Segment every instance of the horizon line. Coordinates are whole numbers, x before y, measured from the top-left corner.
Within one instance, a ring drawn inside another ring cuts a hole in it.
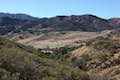
[[[49,16],[45,16],[47,17],[43,16],[45,17],[36,16],[29,14],[22,12],[24,13],[20,12],[22,13],[16,12],[0,12],[1,15],[1,13],[6,14],[10,14],[17,15],[21,14],[22,15],[26,15],[37,18],[51,18],[61,16],[68,16],[66,17],[71,16],[79,16],[88,15],[95,16],[99,18],[106,19],[119,18],[120,18],[120,17],[111,17],[107,18],[101,17],[97,15],[91,13],[79,14],[75,14],[63,15],[65,14],[61,15]]]

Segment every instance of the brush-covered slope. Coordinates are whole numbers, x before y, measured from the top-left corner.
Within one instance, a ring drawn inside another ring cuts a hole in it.
[[[96,16],[87,14],[85,15],[80,15],[64,16],[59,16],[48,18],[35,18],[28,15],[22,14],[12,14],[4,13],[0,13],[0,35],[2,35],[13,33],[28,32],[40,34],[41,32],[44,33],[56,31],[78,31],[95,32],[104,30],[108,30],[120,28],[120,20],[119,18],[115,18],[109,19],[110,20],[100,18]],[[10,26],[12,26],[12,30],[11,28]]]
[[[105,75],[107,77],[111,78],[113,80],[119,80],[120,76],[120,69],[119,71],[120,63],[120,35],[119,37],[120,33],[119,30],[114,30],[105,37],[99,37],[95,39],[90,40],[86,42],[82,42],[85,44],[83,46],[77,49],[72,52],[72,57],[73,57],[77,58],[76,65],[80,66],[78,67],[80,68],[87,71],[90,74]]]
[[[51,31],[84,31],[93,32],[105,30],[108,30],[116,28],[120,28],[120,24],[116,24],[116,22],[119,22],[120,21],[118,18],[115,23],[114,21],[114,19],[106,20],[108,19],[103,19],[93,15],[85,14],[87,15],[81,15],[75,16],[77,15],[67,16],[58,16],[50,18],[40,18],[40,19],[29,23],[29,22],[25,24],[23,28],[25,29],[23,30],[28,30],[28,29],[32,31],[34,31],[34,30],[37,26],[37,29],[41,29],[39,30],[45,32],[48,31],[46,32]]]
[[[26,47],[20,44],[17,44],[8,40],[1,38],[0,39],[0,80],[90,80],[89,75],[86,73],[80,70],[76,67],[71,66],[63,63],[61,62],[46,58],[46,57],[36,50],[30,47]]]

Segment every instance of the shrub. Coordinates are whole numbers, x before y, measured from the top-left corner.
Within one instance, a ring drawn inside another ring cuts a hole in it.
[[[60,62],[57,60],[52,59],[42,56],[42,58],[39,54],[40,54],[39,52],[31,47],[25,47],[25,46],[14,43],[8,40],[1,40],[3,46],[2,47],[0,50],[0,80],[44,80],[44,79],[48,80],[52,79],[50,80],[89,80],[89,75],[83,71],[79,70],[77,67],[71,66],[67,64]],[[63,55],[65,55],[67,50],[65,52],[64,50],[66,49],[61,49]],[[61,56],[60,54],[59,56]]]
[[[110,59],[111,55],[111,54],[105,51],[101,51],[95,54],[97,54],[97,59],[99,59],[101,61],[105,61],[109,59]]]

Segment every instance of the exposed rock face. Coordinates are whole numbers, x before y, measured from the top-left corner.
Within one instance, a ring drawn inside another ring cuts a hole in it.
[[[115,28],[120,28],[120,18],[112,18],[108,20],[109,24]]]

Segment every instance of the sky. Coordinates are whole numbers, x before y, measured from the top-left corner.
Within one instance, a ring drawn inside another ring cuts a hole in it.
[[[43,17],[51,17],[61,15],[76,15],[91,14],[104,18],[120,17],[120,0],[0,0],[0,12],[11,13],[22,13],[29,14],[29,15],[42,18]]]

